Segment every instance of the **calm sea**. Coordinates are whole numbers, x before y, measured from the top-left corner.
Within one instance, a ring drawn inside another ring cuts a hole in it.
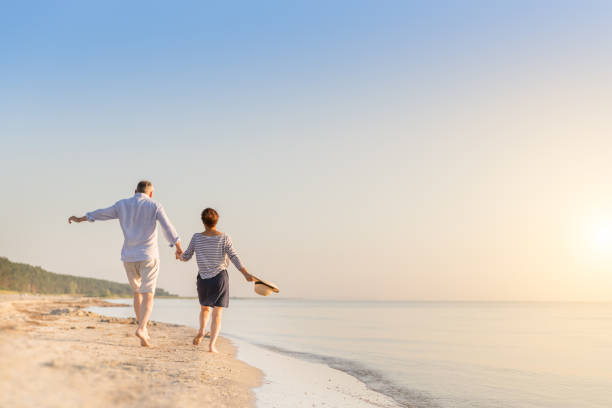
[[[468,408],[515,407],[519,408],[612,407],[612,303],[506,303],[470,302],[361,302],[285,300],[269,298],[232,299],[224,316],[222,335],[248,342],[274,352],[324,364],[345,372],[357,378],[374,390],[387,395],[405,407],[453,407]],[[158,299],[155,305],[153,320],[196,326],[199,306],[196,300],[182,299]],[[105,315],[130,316],[131,309],[107,308],[98,310]]]

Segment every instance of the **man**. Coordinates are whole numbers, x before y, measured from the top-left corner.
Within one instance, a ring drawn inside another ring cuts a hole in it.
[[[68,223],[87,221],[91,222],[118,219],[124,235],[124,243],[121,255],[129,282],[133,290],[135,314],[139,324],[135,334],[140,340],[142,346],[150,346],[147,325],[152,309],[159,268],[159,257],[156,224],[159,220],[163,232],[171,247],[176,246],[175,257],[179,258],[183,252],[178,235],[166,215],[162,205],[152,200],[154,189],[152,183],[148,181],[139,181],[133,197],[118,201],[113,206],[87,213],[84,217],[70,216]]]

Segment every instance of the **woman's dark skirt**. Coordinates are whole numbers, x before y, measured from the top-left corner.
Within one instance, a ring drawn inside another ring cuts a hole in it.
[[[219,307],[227,308],[229,304],[229,277],[226,269],[211,278],[207,279],[202,279],[198,273],[197,279],[197,289],[200,306]]]

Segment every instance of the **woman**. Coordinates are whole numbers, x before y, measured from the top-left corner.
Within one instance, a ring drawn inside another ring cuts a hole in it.
[[[255,279],[242,264],[235,251],[230,237],[216,229],[219,216],[213,208],[206,208],[200,215],[205,228],[203,232],[194,234],[188,247],[180,257],[182,261],[189,261],[195,252],[198,266],[197,286],[198,296],[201,307],[199,319],[200,323],[200,329],[193,341],[193,345],[199,345],[204,335],[207,321],[212,308],[212,317],[210,335],[209,351],[215,353],[219,352],[215,346],[220,329],[223,309],[229,306],[229,280],[227,269],[230,260],[243,275],[247,281],[254,281]]]

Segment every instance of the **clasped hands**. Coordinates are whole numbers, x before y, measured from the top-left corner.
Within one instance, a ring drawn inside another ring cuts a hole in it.
[[[178,260],[182,260],[182,258],[181,257],[184,251],[179,247],[177,246],[175,253],[175,258]]]

